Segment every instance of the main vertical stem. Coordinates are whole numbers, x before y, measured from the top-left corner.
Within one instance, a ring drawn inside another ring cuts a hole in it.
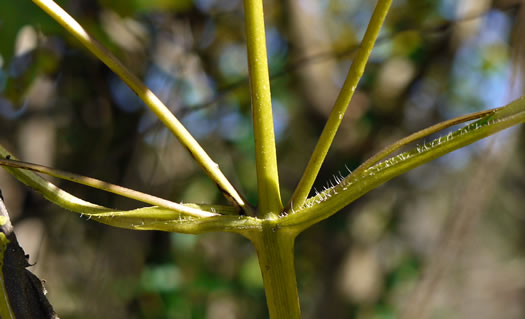
[[[269,221],[263,225],[263,231],[253,235],[251,240],[256,249],[262,274],[269,313],[271,319],[299,319],[301,315],[299,299],[294,264],[294,243],[296,235],[282,230],[274,221]]]
[[[276,218],[283,208],[280,195],[274,133],[272,108],[266,45],[263,7],[262,0],[244,0],[246,28],[246,34],[250,79],[252,110],[256,155],[256,162],[259,210],[262,218]]]

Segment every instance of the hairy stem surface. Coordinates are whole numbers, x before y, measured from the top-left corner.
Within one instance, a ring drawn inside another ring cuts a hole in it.
[[[392,0],[379,0],[365,34],[363,40],[349,71],[343,87],[341,90],[318,142],[304,172],[302,177],[287,207],[287,210],[293,209],[296,210],[303,206],[314,183],[346,111],[347,108],[365,69],[366,64],[371,53],[381,27],[390,7]]]

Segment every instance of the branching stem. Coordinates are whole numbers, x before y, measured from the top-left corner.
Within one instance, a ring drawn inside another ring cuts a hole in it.
[[[392,0],[378,0],[378,2],[359,49],[348,73],[347,77],[320,137],[301,179],[286,209],[288,211],[292,208],[295,210],[299,209],[304,204],[317,176],[335,136],[359,81],[361,77],[378,35],[381,27],[390,7]],[[292,202],[295,207],[290,207]]]
[[[368,159],[351,173],[358,175],[362,172],[376,163],[390,155],[404,146],[415,141],[455,125],[480,118],[496,112],[500,109],[496,108],[497,109],[486,110],[465,115],[439,123],[414,133],[388,146]]]
[[[10,159],[0,159],[0,165],[15,168],[25,169],[41,173],[95,188],[116,194],[122,196],[146,203],[169,209],[195,217],[208,217],[217,216],[218,214],[211,213],[196,209],[148,194],[106,182],[96,179],[44,166]]]
[[[110,52],[88,33],[79,23],[52,0],[32,0],[35,3],[60,24],[98,58],[102,61],[126,83],[139,97],[157,116],[162,122],[188,150],[193,157],[232,203],[237,206],[246,211],[251,211],[250,207],[219,169],[218,164],[213,161],[200,145],[159,98],[148,88],[125,66]]]

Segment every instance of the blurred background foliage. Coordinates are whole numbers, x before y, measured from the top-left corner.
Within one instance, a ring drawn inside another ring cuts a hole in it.
[[[296,246],[296,267],[304,318],[418,318],[525,318],[525,208],[525,133],[519,127],[439,159],[390,182],[353,203],[343,211],[299,236]],[[21,159],[106,180],[177,201],[225,203],[217,189],[192,161],[188,154],[132,92],[113,74],[29,1],[0,1],[0,141]],[[229,234],[188,235],[121,230],[95,223],[53,206],[1,170],[0,184],[22,245],[30,255],[33,271],[46,281],[50,300],[62,318],[267,318],[265,298],[255,253],[248,240]],[[461,114],[502,105],[522,94],[523,26],[522,0],[396,0],[350,108],[317,182],[317,190],[331,184],[335,174],[345,174],[382,147],[414,131]],[[255,158],[251,125],[242,6],[241,0],[168,0],[100,1],[70,0],[59,3],[129,66],[175,113],[252,203],[256,204]],[[282,197],[287,200],[299,179],[342,83],[376,0],[264,0]],[[58,185],[87,200],[122,209],[134,208],[141,204],[57,180]]]

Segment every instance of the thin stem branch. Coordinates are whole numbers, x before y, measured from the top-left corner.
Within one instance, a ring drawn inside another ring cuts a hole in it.
[[[439,123],[414,133],[388,146],[368,159],[351,173],[358,175],[365,170],[393,153],[403,147],[417,140],[440,131],[449,127],[469,121],[481,118],[496,112],[500,109],[497,108],[496,109],[486,110],[465,115]]]
[[[262,228],[261,224],[262,220],[247,216],[237,216],[235,208],[231,206],[192,204],[188,203],[181,204],[189,208],[216,214],[205,218],[197,218],[190,216],[183,212],[156,206],[151,206],[124,211],[102,206],[86,201],[67,192],[30,170],[14,168],[5,166],[4,168],[21,182],[40,194],[46,199],[58,206],[70,211],[78,213],[97,222],[117,227],[138,230],[153,230],[194,234],[199,234],[209,232],[231,232],[247,236],[260,232]],[[9,157],[10,153],[0,145],[0,157]]]
[[[276,218],[283,208],[280,194],[273,122],[271,97],[266,46],[263,6],[262,0],[244,0],[249,71],[251,91],[252,111],[255,142],[259,210],[264,218]]]
[[[40,165],[9,159],[0,159],[0,165],[15,168],[19,168],[37,172],[91,187],[109,192],[149,204],[154,205],[172,210],[195,217],[208,217],[217,216],[218,214],[207,212],[176,203],[148,194],[92,178]]]
[[[462,128],[410,150],[373,165],[362,171],[353,173],[341,180],[337,185],[309,198],[303,207],[285,216],[280,219],[280,226],[295,228],[299,232],[318,222],[331,216],[358,198],[391,179],[432,160],[517,124],[525,123],[525,97],[522,97],[503,107],[491,110],[488,114],[478,120]]]
[[[157,116],[164,124],[188,150],[208,175],[217,185],[225,196],[235,205],[246,211],[251,211],[246,202],[219,169],[218,164],[214,162],[194,138],[156,95],[148,88],[125,66],[110,52],[88,33],[79,23],[52,0],[32,0],[37,5],[60,24],[98,58],[102,61],[126,83]]]
[[[378,0],[377,4],[359,49],[347,75],[344,85],[335,103],[328,120],[301,179],[288,204],[287,210],[293,209],[297,210],[304,204],[317,176],[335,136],[359,81],[361,77],[378,35],[381,27],[390,7],[392,0]]]

